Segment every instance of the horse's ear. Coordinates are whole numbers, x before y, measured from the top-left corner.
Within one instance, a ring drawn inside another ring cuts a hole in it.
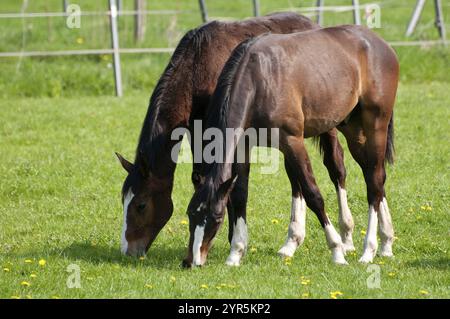
[[[134,166],[132,163],[127,160],[122,156],[119,153],[115,152],[115,153],[119,160],[123,168],[130,174]]]
[[[217,194],[219,198],[223,198],[227,197],[232,190],[236,182],[238,176],[237,175],[233,175],[232,177],[220,185],[218,189]]]

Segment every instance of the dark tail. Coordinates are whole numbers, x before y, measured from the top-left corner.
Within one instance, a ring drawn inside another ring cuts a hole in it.
[[[394,144],[394,113],[392,113],[391,119],[388,126],[387,142],[386,149],[385,157],[385,161],[392,165],[394,162],[395,149]]]

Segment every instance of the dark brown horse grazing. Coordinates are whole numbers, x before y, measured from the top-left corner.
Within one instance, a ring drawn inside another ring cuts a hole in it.
[[[189,32],[183,37],[159,82],[151,98],[149,107],[140,136],[134,165],[118,155],[122,165],[128,173],[122,190],[124,209],[124,223],[122,237],[122,253],[137,255],[145,253],[160,231],[172,215],[173,207],[171,196],[175,166],[171,158],[171,149],[178,141],[170,139],[172,131],[179,127],[188,127],[192,132],[194,120],[204,118],[212,94],[214,90],[220,73],[232,51],[243,40],[268,32],[279,33],[289,33],[320,28],[307,18],[293,13],[277,13],[265,17],[236,22],[212,22]],[[320,136],[324,151],[324,161],[339,194],[340,202],[341,229],[346,236],[349,249],[353,247],[351,236],[353,225],[345,194],[345,171],[342,149],[337,140],[335,129]],[[232,193],[228,211],[230,218],[230,242],[232,238],[234,226],[238,217],[245,217],[247,190],[248,165],[242,165],[238,170],[242,176],[236,183],[236,191]],[[285,255],[292,255],[298,244],[298,239],[289,237],[287,243],[280,252]],[[195,187],[200,182],[199,164],[194,164],[192,179]]]
[[[298,238],[304,238],[304,222],[306,205],[316,214],[326,234],[326,239],[335,263],[346,264],[342,240],[332,225],[325,212],[323,199],[315,181],[304,143],[304,138],[316,136],[337,128],[345,135],[351,154],[362,168],[367,186],[367,194],[369,206],[369,223],[361,263],[371,262],[377,251],[377,223],[379,227],[383,256],[392,256],[393,229],[384,189],[385,177],[385,160],[393,161],[393,110],[398,80],[399,65],[395,54],[388,44],[367,28],[356,26],[340,26],[286,35],[266,35],[245,42],[236,49],[225,66],[220,78],[210,106],[207,127],[218,127],[224,135],[227,128],[241,129],[254,128],[277,128],[279,132],[279,148],[285,156],[285,165],[292,187],[292,204],[293,226],[289,229]],[[225,153],[223,162],[210,165],[204,183],[196,191],[189,205],[190,233],[189,252],[184,265],[202,265],[206,261],[207,253],[224,217],[223,211],[229,194],[236,180],[233,170],[233,160],[240,135],[223,143]],[[237,264],[247,243],[245,222],[236,226],[241,228],[232,242],[232,254]]]

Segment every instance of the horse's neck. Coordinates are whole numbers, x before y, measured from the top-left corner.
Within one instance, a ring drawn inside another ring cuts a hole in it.
[[[153,102],[149,109],[140,137],[138,149],[143,149],[151,159],[152,167],[156,174],[165,177],[173,177],[176,164],[171,158],[172,148],[179,140],[172,140],[172,133],[175,128],[182,127],[187,127],[192,107],[192,88],[190,84],[191,79],[188,75],[183,83],[176,80],[168,84],[161,93],[157,100]]]

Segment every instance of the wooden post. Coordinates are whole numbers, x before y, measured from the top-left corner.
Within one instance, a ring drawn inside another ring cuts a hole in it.
[[[253,12],[255,17],[259,17],[260,15],[260,5],[259,0],[253,0]]]
[[[202,20],[205,24],[207,22],[209,18],[208,19],[208,14],[206,5],[205,0],[199,0],[200,9],[201,11]]]
[[[323,23],[323,13],[322,9],[324,2],[324,0],[317,0],[316,5],[317,8],[318,6],[316,22],[320,25],[324,24]]]
[[[435,20],[436,26],[438,29],[439,34],[443,42],[447,41],[446,40],[446,32],[443,14],[442,9],[442,5],[441,0],[435,0]]]
[[[145,10],[145,0],[135,0],[135,11],[137,11],[137,13],[135,19],[135,39],[137,42],[141,42],[144,38],[145,34],[146,15],[140,12]]]
[[[410,21],[407,29],[406,34],[407,37],[411,36],[414,31],[416,26],[418,22],[424,6],[425,2],[425,0],[417,0],[416,6],[413,13],[412,17]]]
[[[123,93],[122,87],[121,68],[120,62],[119,45],[119,40],[117,22],[117,5],[116,0],[109,0],[110,12],[110,19],[111,33],[113,53],[114,66],[115,88],[116,92],[116,96],[122,97]]]
[[[354,19],[354,24],[359,25],[361,25],[360,11],[359,0],[352,0],[352,2],[354,9],[353,15]]]

